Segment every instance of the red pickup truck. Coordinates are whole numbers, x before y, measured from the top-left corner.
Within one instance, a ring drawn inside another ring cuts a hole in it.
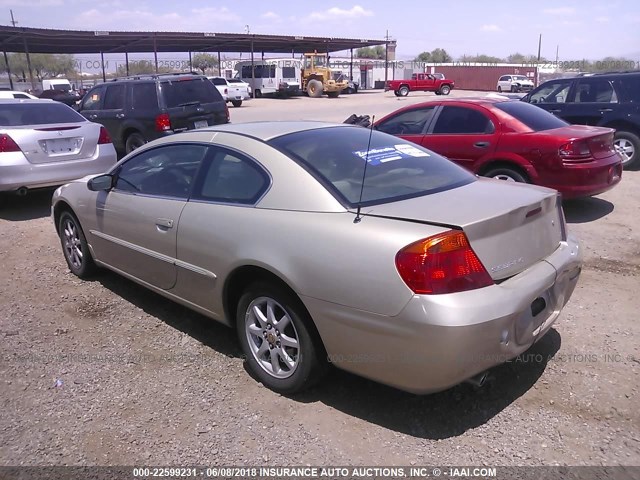
[[[411,80],[391,80],[386,82],[385,91],[394,91],[395,96],[407,96],[410,91],[431,91],[436,93],[436,95],[448,95],[455,85],[453,80],[443,78],[439,78],[432,74],[422,73],[417,74],[413,74]]]

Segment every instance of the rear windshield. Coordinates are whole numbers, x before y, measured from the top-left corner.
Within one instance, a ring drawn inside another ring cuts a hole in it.
[[[541,131],[564,127],[569,124],[543,109],[534,105],[522,101],[514,100],[513,101],[497,102],[494,107],[505,112],[518,120],[534,131]]]
[[[627,75],[629,76],[622,75],[614,81],[617,90],[623,89],[624,93],[625,101],[635,103],[640,103],[640,74]]]
[[[225,79],[221,78],[211,78],[210,81],[215,85],[227,85],[227,81]]]
[[[161,90],[163,94],[166,107],[171,108],[197,103],[212,103],[218,101],[222,101],[221,95],[211,82],[203,78],[167,81],[161,83]]]
[[[0,126],[19,126],[49,124],[72,123],[83,122],[87,121],[84,117],[66,105],[58,102],[51,102],[43,100],[39,101],[34,100],[30,103],[2,104],[0,110]]]
[[[475,176],[441,156],[422,147],[387,134],[360,127],[344,127],[313,129],[286,135],[273,139],[269,143],[287,154],[300,163],[343,203],[352,207],[360,203],[364,206],[389,202],[424,195],[454,188],[474,182]],[[367,165],[365,176],[365,161]]]

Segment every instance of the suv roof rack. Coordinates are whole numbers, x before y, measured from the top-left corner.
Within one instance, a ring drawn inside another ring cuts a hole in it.
[[[108,81],[138,80],[153,80],[165,77],[180,76],[188,75],[201,76],[198,72],[190,71],[184,72],[173,72],[169,73],[149,74],[129,75],[131,76],[116,77]]]
[[[640,70],[623,70],[621,71],[615,71],[597,72],[592,74],[595,75],[602,75],[621,74],[634,74],[632,73],[639,74]]]

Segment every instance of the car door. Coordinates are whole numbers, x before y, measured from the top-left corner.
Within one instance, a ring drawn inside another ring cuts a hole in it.
[[[536,105],[564,119],[563,114],[565,109],[567,100],[571,92],[571,88],[573,81],[570,79],[556,79],[545,83],[524,97],[523,100]]]
[[[497,147],[499,136],[497,119],[487,110],[477,105],[449,105],[445,104],[440,107],[432,124],[422,139],[423,146],[450,159],[470,170],[475,172],[474,164],[481,159],[493,155]]]
[[[177,251],[178,279],[174,292],[182,298],[211,312],[216,316],[223,317],[222,294],[221,289],[229,270],[242,255],[249,255],[240,239],[252,235],[258,243],[260,234],[252,228],[252,221],[256,204],[270,186],[270,176],[258,162],[243,154],[220,146],[211,146],[199,172],[190,198],[185,206],[179,221]]]
[[[617,95],[612,83],[609,79],[596,77],[585,77],[577,80],[575,87],[572,91],[568,100],[564,105],[562,111],[558,115],[568,122],[574,124],[595,126],[605,124],[609,117],[614,115],[619,106]]]
[[[207,146],[201,144],[186,143],[168,145],[146,150],[130,158],[115,171],[115,185],[109,192],[100,192],[96,199],[96,230],[91,231],[92,243],[97,259],[120,271],[155,287],[168,290],[174,287],[176,280],[176,243],[178,222],[191,190],[198,169],[207,152]]]
[[[102,124],[108,131],[113,139],[122,137],[122,127],[125,116],[126,84],[122,83],[108,84],[105,89],[102,109],[96,113],[97,117],[96,121]]]
[[[436,108],[439,103],[433,102],[433,105],[406,110],[402,111],[391,117],[384,119],[384,121],[377,124],[375,128],[382,132],[398,136],[404,139],[421,145],[423,137],[432,120]]]
[[[89,120],[94,122],[101,123],[100,119],[103,110],[104,94],[107,85],[101,85],[96,87],[95,87],[85,95],[78,109],[79,113]],[[109,131],[110,135],[114,134],[110,131]]]

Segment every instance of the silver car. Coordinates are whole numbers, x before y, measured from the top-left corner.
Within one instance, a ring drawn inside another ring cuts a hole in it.
[[[578,242],[567,234],[560,198],[553,189],[479,178],[429,150],[384,133],[351,125],[310,122],[264,122],[212,127],[178,134],[149,143],[123,159],[106,175],[78,180],[58,188],[53,197],[53,216],[69,269],[81,278],[91,274],[96,266],[108,268],[194,310],[234,328],[252,373],[270,388],[283,393],[296,392],[318,381],[329,364],[404,390],[421,394],[443,390],[470,378],[481,380],[484,371],[524,352],[550,329],[575,288],[582,266]]]
[[[93,174],[103,173],[115,165],[117,156],[106,129],[98,124],[91,123],[67,105],[51,100],[0,99],[0,192],[14,192],[25,194],[29,189],[61,185],[71,180]]]

